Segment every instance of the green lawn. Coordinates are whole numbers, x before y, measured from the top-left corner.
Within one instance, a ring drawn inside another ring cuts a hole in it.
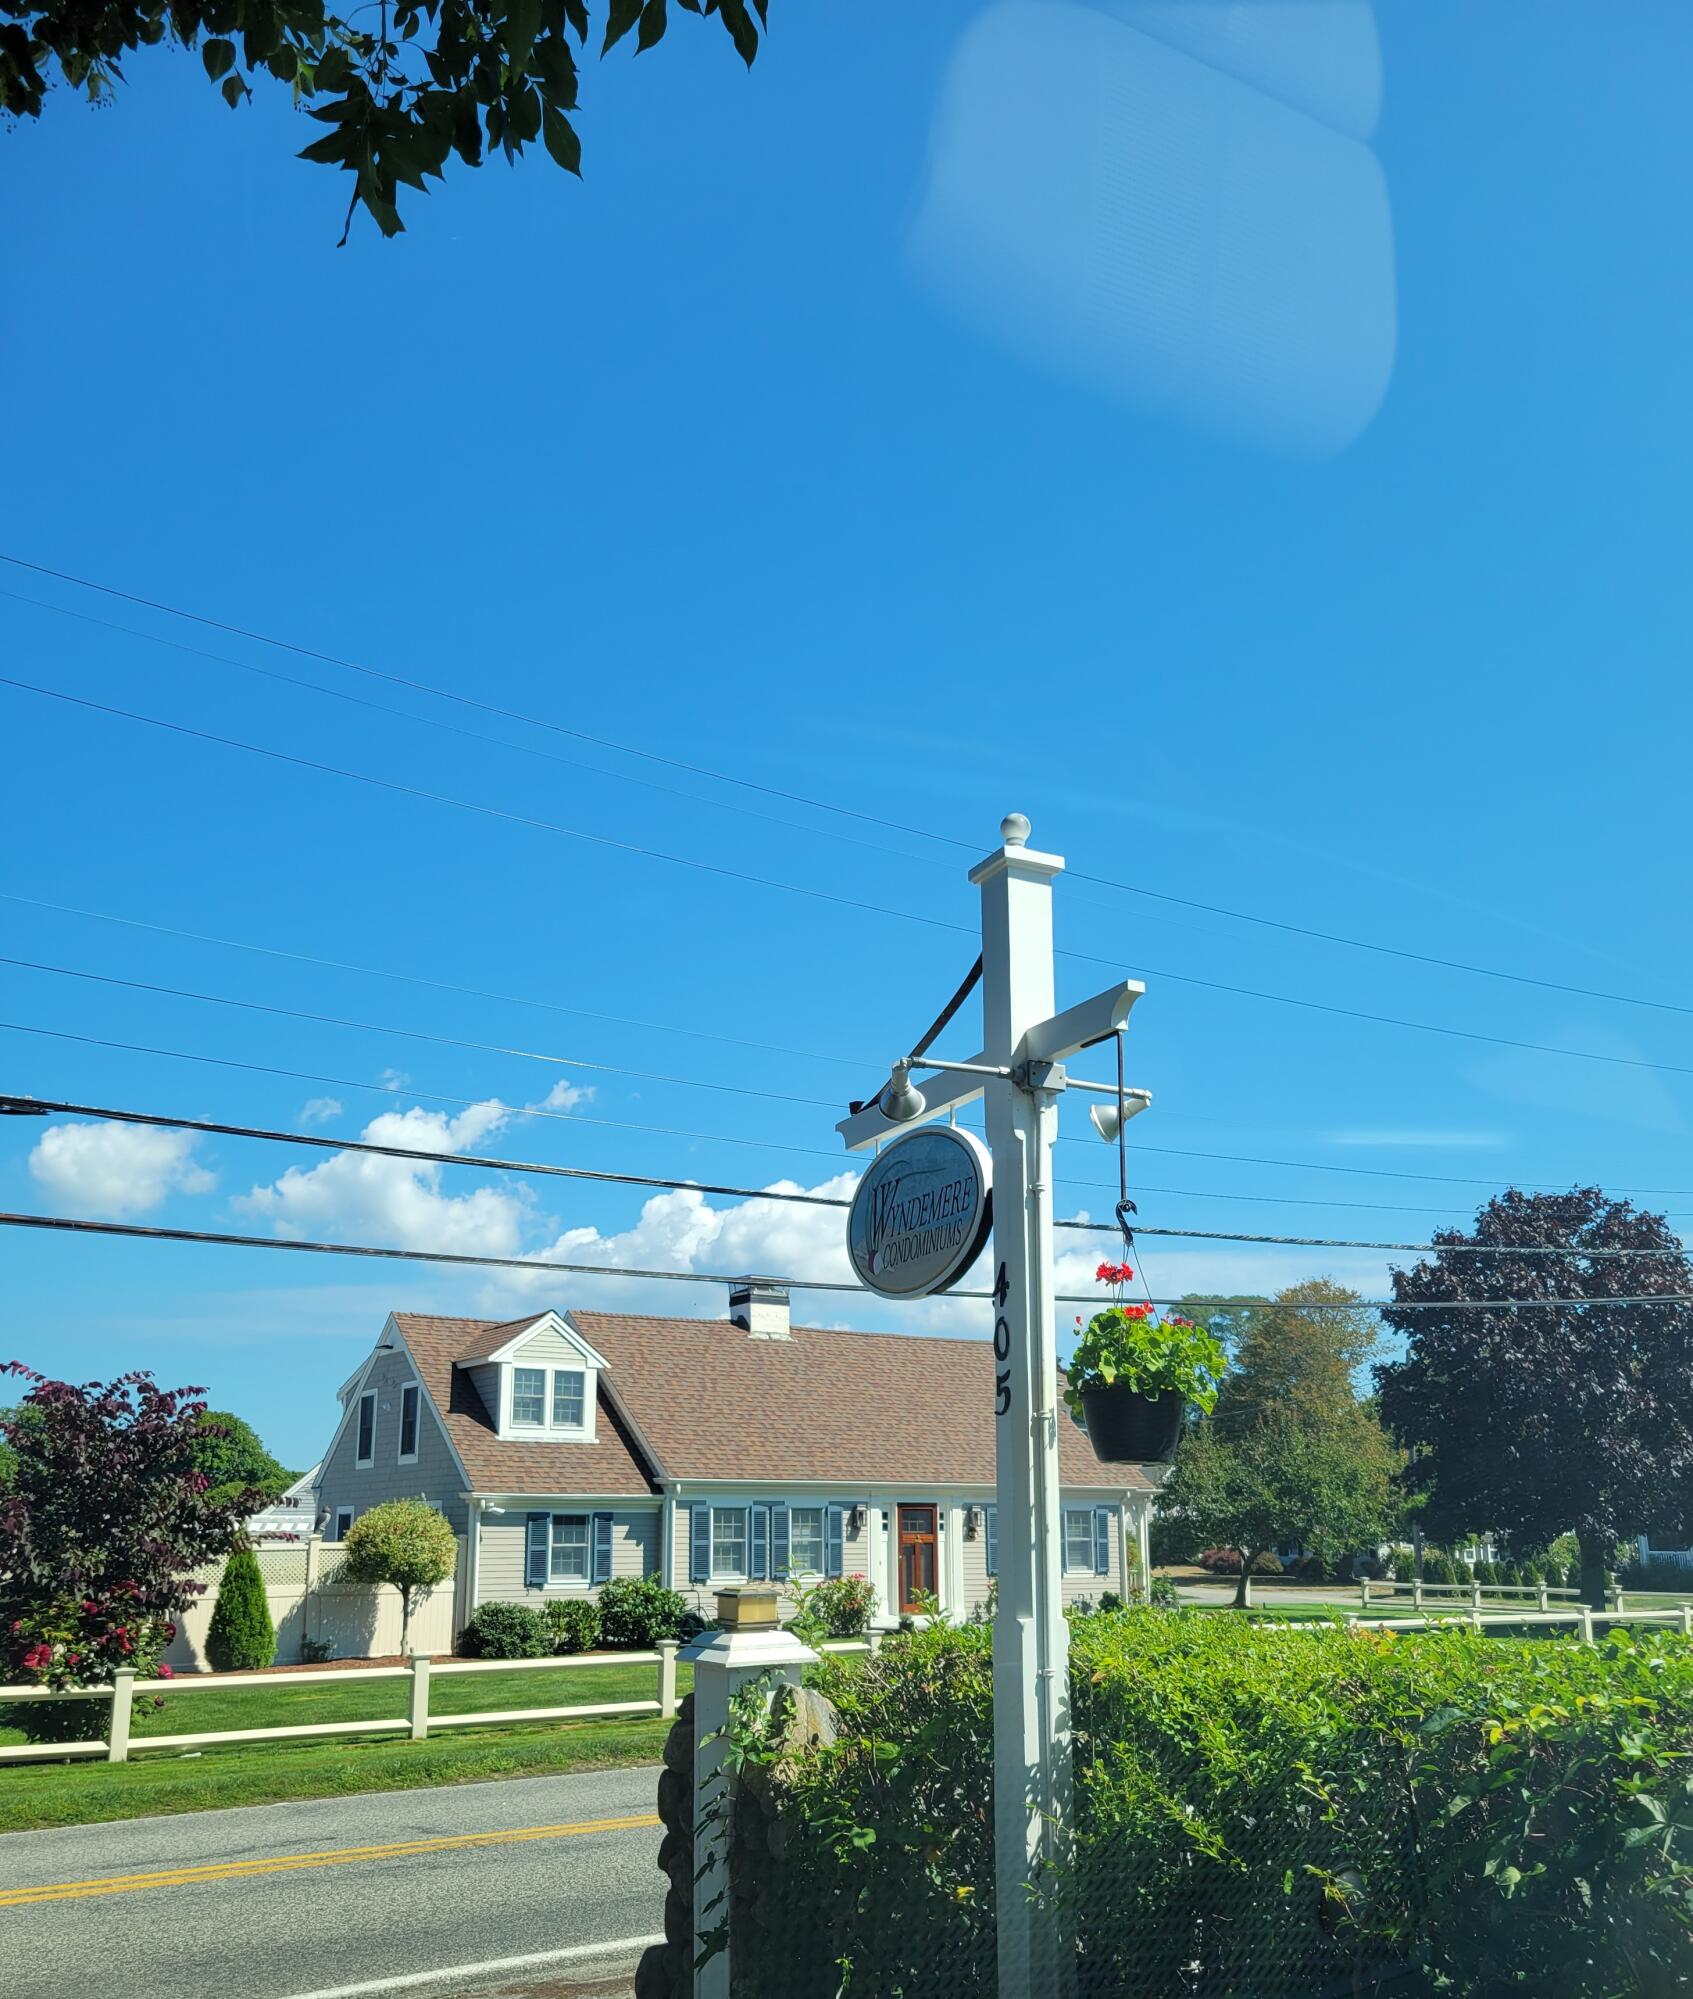
[[[136,1713],[132,1740],[137,1759],[125,1764],[0,1765],[0,1832],[369,1791],[428,1787],[483,1778],[624,1766],[657,1761],[669,1724],[653,1717],[453,1728],[422,1743],[382,1736],[208,1746],[200,1753],[166,1750],[146,1755],[146,1737],[404,1715],[410,1685],[403,1679],[292,1685],[286,1674],[262,1688],[169,1695],[157,1712]],[[431,1715],[655,1698],[657,1671],[653,1666],[616,1664],[600,1667],[451,1675],[431,1682]],[[679,1694],[692,1684],[689,1667],[678,1667]],[[23,1740],[16,1730],[0,1729],[0,1743]]]

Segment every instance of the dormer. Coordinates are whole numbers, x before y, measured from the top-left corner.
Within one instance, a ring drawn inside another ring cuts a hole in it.
[[[556,1312],[548,1311],[533,1319],[497,1327],[491,1335],[489,1352],[459,1363],[471,1374],[500,1439],[516,1442],[591,1443],[596,1439],[597,1377],[607,1364],[602,1356]]]

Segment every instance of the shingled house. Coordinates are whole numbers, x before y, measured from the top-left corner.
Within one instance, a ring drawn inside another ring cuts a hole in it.
[[[752,1281],[732,1291],[727,1322],[549,1310],[503,1322],[392,1313],[372,1353],[341,1390],[342,1416],[318,1476],[319,1517],[334,1540],[370,1505],[413,1495],[437,1505],[461,1538],[460,1616],[481,1602],[592,1594],[611,1577],[661,1575],[703,1610],[719,1584],[785,1576],[867,1575],[877,1589],[879,1623],[890,1624],[931,1593],[948,1616],[964,1616],[986,1596],[997,1552],[991,1351],[985,1341],[848,1332],[791,1325],[786,1291]],[[1065,1600],[1124,1589],[1126,1540],[1146,1573],[1151,1484],[1134,1468],[1101,1464],[1082,1430],[1060,1411]]]

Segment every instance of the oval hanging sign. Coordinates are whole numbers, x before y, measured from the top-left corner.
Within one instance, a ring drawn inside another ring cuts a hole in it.
[[[882,1149],[859,1182],[848,1217],[848,1250],[855,1272],[866,1287],[890,1299],[913,1299],[946,1290],[971,1266],[986,1243],[991,1227],[991,1158],[985,1146],[970,1132],[939,1124],[919,1128]]]

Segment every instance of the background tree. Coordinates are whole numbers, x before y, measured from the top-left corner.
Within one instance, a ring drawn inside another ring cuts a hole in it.
[[[1374,1410],[1357,1395],[1356,1376],[1375,1348],[1375,1318],[1352,1291],[1323,1278],[1290,1287],[1236,1321],[1231,1368],[1211,1418],[1185,1435],[1157,1504],[1159,1515],[1197,1544],[1234,1547],[1243,1559],[1236,1603],[1243,1603],[1252,1561],[1277,1545],[1292,1542],[1332,1554],[1377,1541],[1392,1524],[1397,1506],[1394,1478],[1400,1461]]]
[[[199,54],[206,73],[231,108],[239,107],[263,78],[285,88],[325,129],[299,156],[354,174],[347,224],[361,202],[387,236],[403,228],[396,206],[400,183],[422,190],[429,175],[441,178],[450,156],[471,168],[496,151],[511,159],[538,138],[557,165],[578,173],[581,147],[569,116],[577,107],[577,51],[588,43],[591,25],[587,0],[382,0],[381,6],[325,6],[325,0],[0,0],[0,115],[36,118],[56,80],[98,104],[123,81],[122,60],[138,48],[166,43]],[[601,55],[634,30],[639,51],[654,45],[667,31],[667,0],[606,0]],[[757,55],[768,0],[676,0],[688,13],[717,17],[747,66]]]
[[[1450,1538],[1480,1520],[1522,1547],[1544,1547],[1568,1528],[1580,1541],[1583,1596],[1596,1607],[1603,1604],[1604,1574],[1618,1538],[1646,1530],[1678,1507],[1693,1478],[1693,1304],[1613,1304],[1612,1299],[1693,1296],[1693,1268],[1664,1219],[1586,1187],[1559,1195],[1506,1192],[1481,1208],[1472,1233],[1440,1232],[1435,1255],[1394,1276],[1395,1301],[1382,1316],[1407,1338],[1406,1357],[1378,1369],[1383,1414],[1400,1443],[1417,1448],[1416,1480],[1426,1493],[1422,1524],[1431,1537]],[[1545,1254],[1546,1249],[1641,1251],[1625,1257]],[[1465,1300],[1519,1300],[1496,1310],[1464,1309]],[[1506,1253],[1477,1255],[1463,1246],[1480,1244]]]
[[[200,1438],[195,1451],[196,1466],[207,1478],[210,1495],[220,1498],[232,1491],[261,1495],[260,1504],[278,1497],[296,1477],[273,1457],[248,1422],[230,1413],[207,1411],[200,1420]]]
[[[217,1602],[208,1628],[207,1652],[213,1666],[222,1671],[250,1671],[266,1669],[275,1661],[276,1636],[257,1559],[250,1547],[239,1547],[229,1556],[220,1579]]]
[[[400,1591],[402,1607],[401,1650],[406,1650],[410,1616],[419,1596],[453,1575],[457,1552],[456,1538],[444,1517],[420,1499],[402,1499],[377,1505],[355,1519],[346,1536],[346,1556],[342,1572],[346,1580],[370,1584],[391,1584]]]
[[[105,1683],[122,1664],[150,1673],[170,1641],[182,1609],[203,1590],[194,1571],[228,1553],[259,1494],[237,1490],[213,1498],[196,1460],[205,1406],[197,1389],[163,1390],[146,1371],[81,1386],[52,1381],[13,1362],[2,1370],[32,1383],[21,1407],[0,1425],[16,1459],[12,1485],[0,1495],[0,1670],[57,1687]],[[99,1712],[93,1703],[20,1704],[17,1715],[31,1732],[67,1727],[99,1733]]]

